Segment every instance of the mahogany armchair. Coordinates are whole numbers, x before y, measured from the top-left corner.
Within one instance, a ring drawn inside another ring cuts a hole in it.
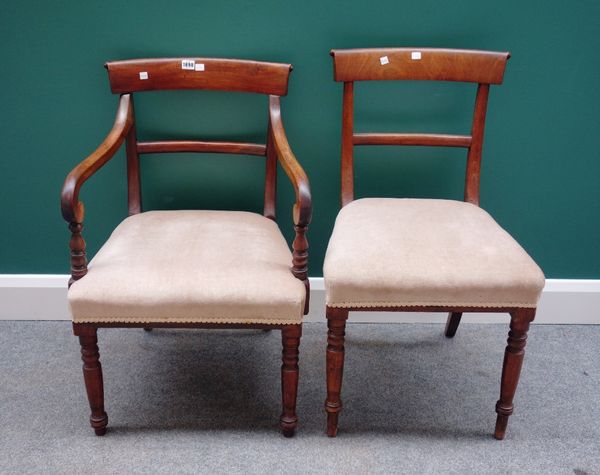
[[[113,128],[100,146],[68,174],[63,187],[61,200],[62,214],[70,228],[71,272],[68,296],[75,334],[80,340],[85,384],[91,410],[91,425],[97,435],[105,435],[108,419],[104,408],[103,383],[97,343],[97,329],[109,327],[176,328],[253,328],[282,330],[283,362],[281,373],[283,410],[280,423],[284,436],[292,436],[297,425],[296,400],[298,377],[298,350],[302,327],[302,316],[308,312],[309,286],[307,275],[308,247],[306,233],[311,217],[311,194],[307,177],[288,144],[281,116],[280,97],[287,94],[291,65],[241,60],[205,58],[172,58],[110,62],[106,64],[112,92],[121,95]],[[142,212],[139,155],[162,152],[205,152],[253,155],[266,157],[266,171],[263,215],[247,212],[194,210]],[[137,141],[132,93],[170,89],[197,89],[245,92],[269,95],[269,112],[266,144],[208,141]],[[124,141],[126,148],[129,217],[121,222],[88,266],[82,234],[84,209],[78,195],[84,182],[112,158]],[[293,213],[295,236],[291,252],[275,221],[277,162],[281,165],[292,182],[296,197]]]
[[[497,419],[494,436],[498,439],[504,438],[509,416],[513,413],[513,400],[523,360],[528,328],[535,315],[537,303],[544,284],[543,272],[512,237],[497,224],[491,216],[479,207],[480,168],[486,111],[490,84],[502,84],[508,53],[463,50],[391,48],[381,49],[333,50],[334,80],[344,83],[341,155],[341,206],[327,250],[324,266],[328,328],[327,367],[327,434],[333,437],[338,433],[338,418],[342,405],[340,397],[344,359],[345,324],[350,311],[449,312],[445,336],[454,337],[463,312],[508,312],[511,319],[502,372],[500,398],[496,405]],[[374,80],[458,81],[478,84],[470,135],[386,133],[355,133],[353,124],[354,82]],[[353,146],[388,145],[461,147],[468,149],[464,201],[426,199],[354,198]]]

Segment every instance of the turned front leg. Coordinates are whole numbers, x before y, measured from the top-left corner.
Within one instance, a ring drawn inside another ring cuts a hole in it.
[[[326,354],[327,398],[325,404],[325,410],[327,414],[327,435],[334,438],[337,434],[338,426],[338,415],[342,408],[342,404],[340,395],[342,382],[344,359],[344,347],[345,327],[348,316],[348,310],[340,308],[333,308],[327,307],[326,311],[328,326],[328,344]]]
[[[513,400],[518,383],[523,362],[528,331],[530,323],[535,318],[535,309],[520,309],[511,314],[510,330],[508,336],[507,345],[504,358],[501,382],[501,393],[500,398],[496,405],[497,419],[494,436],[498,440],[504,439],[509,416],[514,412]]]
[[[78,332],[83,363],[83,374],[88,398],[91,410],[90,423],[96,435],[101,436],[105,434],[108,421],[108,417],[104,409],[104,399],[102,370],[99,358],[99,352],[97,344],[97,332],[96,328],[85,329],[85,332]]]
[[[299,357],[299,346],[302,329],[302,325],[289,325],[282,328],[282,343],[283,345],[282,358],[283,363],[281,369],[282,399],[283,411],[280,418],[280,426],[285,437],[291,437],[294,435],[298,420],[296,412],[296,406],[299,371],[298,361]]]

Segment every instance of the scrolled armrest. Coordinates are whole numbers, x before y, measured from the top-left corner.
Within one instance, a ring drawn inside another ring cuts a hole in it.
[[[294,206],[294,224],[302,226],[308,226],[312,216],[312,204],[310,187],[308,178],[305,172],[296,159],[289,145],[281,117],[280,96],[270,96],[269,103],[269,111],[273,142],[278,160],[291,181],[295,191],[296,197],[296,202]]]
[[[84,210],[83,203],[79,201],[79,191],[84,182],[113,157],[125,139],[133,123],[133,110],[130,94],[123,94],[120,99],[113,127],[105,139],[97,149],[74,168],[66,177],[61,194],[61,209],[63,218],[70,223],[79,223],[83,222]]]
[[[83,203],[79,201],[79,191],[84,182],[113,157],[127,136],[134,122],[132,102],[130,94],[123,94],[120,99],[114,124],[110,132],[102,143],[96,150],[73,169],[66,177],[61,194],[61,208],[63,218],[68,222],[71,233],[70,244],[71,278],[69,282],[69,286],[86,275],[87,271],[87,261],[85,249],[86,245],[81,233],[83,228],[84,208]]]
[[[269,103],[269,111],[271,136],[278,160],[291,181],[295,191],[296,199],[293,210],[293,218],[296,235],[292,245],[293,249],[292,270],[293,275],[304,283],[306,291],[304,314],[308,314],[309,306],[310,289],[308,277],[308,242],[306,236],[306,232],[312,216],[312,204],[310,187],[307,175],[296,159],[288,143],[281,117],[280,96],[270,96]]]

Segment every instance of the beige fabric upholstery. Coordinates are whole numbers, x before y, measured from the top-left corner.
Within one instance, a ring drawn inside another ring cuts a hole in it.
[[[473,204],[447,200],[370,198],[353,201],[340,211],[328,247],[324,265],[324,274],[327,305],[332,307],[417,306],[485,307],[535,307],[545,282],[543,272],[512,237],[500,227],[488,213]]]
[[[292,261],[291,252],[276,223],[258,214],[232,211],[151,211],[126,218],[114,231],[108,240],[90,263],[88,274],[70,287],[68,297],[74,322],[160,322],[263,323],[272,324],[301,323],[305,297],[305,285],[293,276],[290,269]]]

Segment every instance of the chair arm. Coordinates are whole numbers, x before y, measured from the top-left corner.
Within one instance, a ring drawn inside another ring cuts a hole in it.
[[[294,206],[294,224],[301,226],[308,226],[312,216],[312,208],[310,187],[307,175],[296,159],[289,145],[285,132],[281,117],[280,97],[271,95],[269,101],[269,111],[273,142],[278,160],[291,181],[295,191],[296,197],[296,202]]]
[[[130,94],[125,94],[120,97],[119,104],[114,124],[110,132],[98,148],[90,155],[75,167],[66,177],[61,194],[61,207],[63,218],[70,223],[79,223],[83,222],[84,212],[83,203],[79,201],[79,191],[84,182],[113,157],[125,139],[133,123],[133,111]]]
[[[86,244],[81,234],[83,228],[84,208],[83,203],[79,201],[79,191],[84,182],[112,158],[125,139],[133,124],[133,110],[129,93],[121,96],[113,128],[99,147],[68,174],[63,185],[61,196],[61,207],[63,218],[68,222],[71,233],[70,244],[71,278],[69,282],[69,287],[75,282],[87,274]]]
[[[271,136],[278,160],[291,181],[295,191],[296,199],[293,210],[293,219],[296,235],[292,245],[293,250],[292,269],[293,275],[304,283],[306,291],[304,314],[308,314],[309,306],[310,289],[308,277],[308,242],[306,236],[306,232],[312,216],[312,207],[310,187],[307,175],[296,159],[288,143],[281,117],[280,97],[271,95],[269,99],[269,113]]]

